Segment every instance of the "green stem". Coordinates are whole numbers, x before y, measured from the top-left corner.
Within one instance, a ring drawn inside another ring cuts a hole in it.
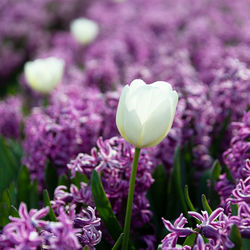
[[[130,179],[129,190],[127,204],[125,220],[124,229],[124,236],[122,244],[122,250],[127,250],[128,248],[129,236],[130,232],[130,228],[132,211],[133,200],[135,184],[137,169],[138,162],[139,158],[140,150],[139,148],[135,148],[135,152],[133,162]]]

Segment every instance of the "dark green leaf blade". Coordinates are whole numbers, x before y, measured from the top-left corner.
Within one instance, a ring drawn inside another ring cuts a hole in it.
[[[56,215],[55,214],[52,208],[50,201],[49,195],[47,190],[43,190],[43,194],[44,206],[48,206],[50,210],[49,209],[49,213],[48,215],[50,220],[53,221],[57,221]]]
[[[167,176],[166,171],[163,165],[158,165],[155,169],[152,176],[154,180],[154,183],[153,183],[148,191],[147,196],[149,200],[150,204],[150,207],[153,212],[153,221],[156,227],[156,229],[158,233],[157,234],[160,238],[160,233],[162,230],[163,225],[161,217],[165,217],[167,200],[166,201],[167,195]]]
[[[210,206],[209,205],[205,195],[203,193],[202,198],[202,205],[204,210],[208,212],[208,213],[210,216],[212,212],[213,212]]]
[[[30,194],[30,198],[29,196],[30,202],[30,208],[39,208],[39,201],[38,186],[37,180],[34,180],[32,184],[31,183]]]
[[[188,206],[191,211],[195,211],[197,210],[193,207],[195,206],[193,205],[189,195],[188,187],[186,184],[185,189],[185,196],[186,202]]]
[[[173,213],[173,211],[177,211],[178,213],[178,207],[181,207],[181,212],[183,212],[186,218],[187,216],[188,218],[187,207],[184,195],[184,190],[182,186],[181,165],[181,154],[180,147],[178,146],[175,151],[174,162],[174,167],[170,177],[168,191],[168,214]]]
[[[10,212],[11,203],[8,191],[9,190],[5,189],[2,194],[1,200],[0,203],[0,226],[4,226],[9,222],[9,218]]]
[[[58,186],[61,185],[65,185],[63,186],[69,187],[70,185],[68,177],[67,178],[66,174],[62,174],[59,178],[58,182]]]
[[[234,243],[234,247],[230,249],[237,250],[243,250],[241,235],[239,230],[237,226],[234,224],[231,229],[230,232],[230,237],[229,237],[232,242]]]
[[[1,195],[1,194],[9,185],[11,181],[16,179],[18,174],[18,167],[14,158],[6,144],[4,138],[0,136],[0,197]]]
[[[117,240],[112,248],[112,250],[118,250],[122,242],[122,241],[124,234],[125,233],[122,233]]]
[[[113,212],[112,208],[103,188],[100,178],[97,172],[95,170],[92,172],[91,181],[91,187],[93,196],[97,210],[105,226],[109,232],[113,240],[117,240],[122,232],[122,229],[114,213]]]
[[[29,207],[30,189],[30,176],[29,171],[26,166],[22,166],[22,167],[19,174],[17,186],[17,194],[19,205],[21,202],[25,202]]]
[[[54,194],[54,191],[57,186],[58,182],[58,176],[56,168],[53,165],[51,161],[48,161],[46,165],[45,172],[45,184],[46,188],[48,191],[51,198],[53,198]]]
[[[183,244],[183,246],[188,245],[186,246],[191,246],[192,247],[196,238],[197,234],[195,233],[193,233],[189,235],[185,240]]]

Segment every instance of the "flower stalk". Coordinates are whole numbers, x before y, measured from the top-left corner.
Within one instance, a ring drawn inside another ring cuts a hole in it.
[[[126,250],[128,249],[128,245],[130,232],[131,219],[133,202],[134,192],[135,187],[135,183],[137,171],[138,162],[140,153],[140,148],[135,148],[135,150],[132,168],[131,172],[129,188],[127,204],[125,220],[124,227],[124,231],[123,229],[124,234],[124,238],[122,244],[122,250]]]

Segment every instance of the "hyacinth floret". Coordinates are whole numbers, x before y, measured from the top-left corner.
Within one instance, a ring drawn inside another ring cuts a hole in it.
[[[179,237],[185,237],[189,235],[194,232],[191,228],[184,228],[184,226],[187,222],[187,219],[181,214],[175,221],[173,225],[170,221],[169,221],[162,218],[164,225],[169,232],[170,232],[162,241],[162,248],[164,249],[168,249],[175,248]]]
[[[39,248],[46,249],[71,249],[75,250],[79,249],[83,246],[87,246],[91,249],[95,249],[94,246],[100,242],[103,233],[96,228],[100,226],[100,218],[97,218],[95,214],[95,209],[89,206],[76,214],[76,204],[61,204],[55,212],[57,221],[48,221],[43,219],[49,212],[49,208],[46,207],[39,210],[35,209],[31,209],[28,213],[27,207],[25,203],[21,203],[19,209],[19,217],[9,217],[11,222],[6,225],[0,235],[0,248],[7,249],[35,249]]]
[[[43,239],[39,233],[37,232],[37,228],[42,228],[47,226],[47,222],[40,219],[47,215],[49,210],[48,207],[44,208],[40,210],[32,209],[28,213],[27,207],[25,203],[21,203],[18,211],[20,218],[10,216],[10,222],[4,227],[3,232],[0,236],[0,246],[4,247],[8,247],[17,246],[21,248],[19,249],[24,249],[24,247],[29,247],[27,248],[34,249],[42,245]]]
[[[230,170],[233,176],[237,181],[241,178],[245,179],[248,175],[248,171],[245,171],[246,163],[246,161],[250,156],[250,111],[244,114],[241,122],[235,122],[232,124],[233,128],[234,137],[231,139],[230,148],[224,152],[223,157],[224,161]]]

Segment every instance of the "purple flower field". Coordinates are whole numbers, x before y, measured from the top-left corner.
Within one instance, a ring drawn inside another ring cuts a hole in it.
[[[36,250],[41,249],[77,250],[108,249],[129,249],[168,250],[172,249],[197,250],[250,249],[250,0],[92,0],[0,0],[0,249]],[[131,224],[126,247],[126,226],[133,171],[138,148],[140,148],[132,204]],[[152,143],[150,139],[162,129],[167,118],[168,123],[163,135]],[[136,124],[137,120],[142,123],[146,121],[139,136]],[[148,100],[146,88],[151,86],[155,91]],[[159,89],[165,90],[172,98],[167,98]],[[142,81],[134,79],[141,79],[148,84],[142,88]],[[158,116],[158,109],[167,115]],[[149,114],[151,120],[144,117]]]

